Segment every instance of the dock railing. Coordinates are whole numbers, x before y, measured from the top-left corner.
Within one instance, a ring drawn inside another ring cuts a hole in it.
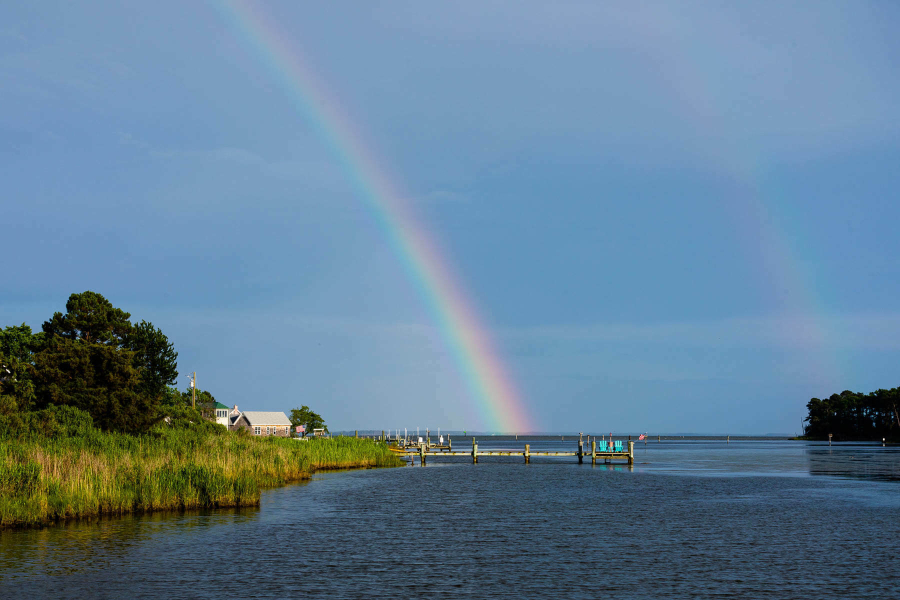
[[[406,446],[398,446],[393,450],[413,457],[418,456],[423,465],[430,458],[448,456],[471,456],[473,464],[477,464],[479,457],[492,456],[522,456],[526,464],[530,463],[532,457],[561,457],[570,456],[577,457],[580,465],[586,457],[590,457],[592,465],[596,465],[598,461],[609,462],[615,460],[623,460],[632,466],[634,462],[634,443],[631,439],[627,441],[627,449],[622,441],[618,443],[601,441],[601,448],[598,449],[598,444],[596,440],[591,441],[589,452],[583,440],[579,439],[576,451],[535,451],[531,449],[531,444],[524,444],[524,450],[480,450],[477,440],[473,437],[471,451],[453,451],[449,438],[447,446],[439,446],[431,445],[424,440],[421,444],[417,443]]]

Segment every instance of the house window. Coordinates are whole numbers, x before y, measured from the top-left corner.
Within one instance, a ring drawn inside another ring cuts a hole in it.
[[[271,433],[271,427],[267,426],[266,429],[266,435],[270,435]]]
[[[256,426],[255,428],[254,426],[255,435],[261,435],[261,428],[260,426]]]

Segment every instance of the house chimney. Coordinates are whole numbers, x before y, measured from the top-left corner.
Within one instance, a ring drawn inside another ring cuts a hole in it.
[[[235,404],[233,410],[232,409],[232,414],[236,414],[239,412],[238,409],[238,405]]]

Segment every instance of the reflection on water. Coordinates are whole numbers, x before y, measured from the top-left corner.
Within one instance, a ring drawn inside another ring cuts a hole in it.
[[[900,481],[900,447],[871,444],[843,444],[831,446],[824,444],[807,447],[805,451],[807,456],[810,474],[885,481]]]
[[[900,534],[900,485],[897,478],[900,449],[870,445],[834,445],[779,441],[668,441],[637,444],[634,470],[625,465],[579,465],[574,457],[534,458],[529,466],[517,457],[483,457],[476,466],[463,458],[434,459],[425,467],[357,471],[319,475],[310,484],[265,491],[259,509],[130,517],[0,534],[0,597],[319,597],[326,598],[447,596],[451,598],[742,597],[808,598],[813,597],[894,598],[900,585],[895,542]],[[479,449],[520,447],[523,440],[479,440]]]
[[[145,515],[128,515],[120,517],[109,517],[88,521],[75,521],[38,529],[0,530],[0,581],[11,578],[69,575],[74,573],[107,570],[132,553],[134,549],[150,546],[167,537],[177,537],[186,542],[203,537],[205,529],[222,525],[232,525],[254,520],[260,511],[256,506],[246,508],[205,511],[162,512]]]

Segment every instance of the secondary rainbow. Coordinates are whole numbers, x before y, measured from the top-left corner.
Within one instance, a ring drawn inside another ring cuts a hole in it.
[[[770,170],[766,153],[747,141],[728,140],[725,120],[732,108],[721,103],[713,80],[700,71],[697,57],[675,52],[667,52],[668,60],[676,62],[679,77],[673,79],[674,98],[681,101],[684,118],[705,134],[709,147],[698,148],[707,153],[708,164],[727,174],[734,188],[743,191],[726,201],[734,223],[727,223],[743,236],[748,256],[760,274],[759,288],[774,298],[780,309],[780,343],[786,348],[805,348],[804,356],[809,378],[818,388],[820,394],[829,394],[845,388],[850,380],[847,366],[850,361],[843,355],[839,341],[842,335],[825,306],[824,285],[808,261],[800,260],[799,249],[814,246],[815,242],[803,239],[777,216],[782,191],[768,174]]]
[[[303,55],[258,4],[237,0],[216,4],[231,26],[252,49],[274,78],[283,86],[294,105],[315,128],[343,164],[355,187],[426,304],[439,328],[475,402],[479,427],[504,432],[527,432],[533,429],[515,385],[507,373],[487,331],[481,324],[458,279],[429,236],[405,204],[403,196],[374,157],[335,99],[303,60]]]

